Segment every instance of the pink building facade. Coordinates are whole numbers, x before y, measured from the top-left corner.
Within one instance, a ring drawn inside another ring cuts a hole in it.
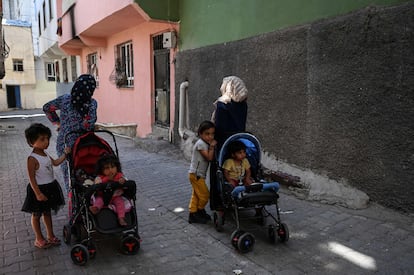
[[[80,56],[81,73],[89,73],[94,74],[98,82],[94,97],[98,102],[98,122],[105,125],[123,125],[136,126],[136,136],[144,137],[152,133],[155,128],[161,128],[170,136],[173,128],[175,95],[174,82],[174,65],[173,60],[176,52],[175,37],[178,32],[178,24],[174,23],[151,19],[133,0],[85,0],[69,1],[61,0],[56,2],[59,21],[59,47],[68,54]]]

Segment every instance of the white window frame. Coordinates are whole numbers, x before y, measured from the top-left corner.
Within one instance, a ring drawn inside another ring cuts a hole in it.
[[[87,70],[89,74],[93,75],[96,81],[96,85],[98,88],[99,84],[99,78],[98,67],[98,63],[97,52],[90,54],[87,55]]]
[[[46,71],[46,77],[47,81],[56,81],[56,73],[55,66],[54,62],[47,62],[45,63]]]
[[[134,87],[134,74],[133,51],[133,45],[131,41],[116,45],[116,60],[115,60],[117,76],[123,76],[117,80],[117,87]]]
[[[24,59],[13,59],[13,71],[18,72],[22,72],[24,71],[23,60]]]

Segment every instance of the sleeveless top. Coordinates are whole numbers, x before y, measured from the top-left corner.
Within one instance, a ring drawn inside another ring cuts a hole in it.
[[[51,160],[48,154],[46,156],[42,156],[33,152],[29,155],[33,157],[39,162],[39,168],[35,172],[35,178],[38,185],[47,184],[53,182],[54,180],[53,168]]]

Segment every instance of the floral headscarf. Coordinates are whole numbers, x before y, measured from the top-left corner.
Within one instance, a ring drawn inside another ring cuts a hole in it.
[[[79,76],[72,88],[71,93],[71,102],[75,109],[80,113],[83,118],[88,114],[89,110],[89,106],[90,106],[93,93],[96,87],[96,82],[93,76],[88,74],[84,74]]]

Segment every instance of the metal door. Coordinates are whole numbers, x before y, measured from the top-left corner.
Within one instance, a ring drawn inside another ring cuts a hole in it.
[[[154,94],[155,110],[155,124],[168,127],[170,123],[170,66],[170,53],[169,49],[164,49],[162,46],[162,35],[153,37],[154,53],[154,76],[155,90]]]

